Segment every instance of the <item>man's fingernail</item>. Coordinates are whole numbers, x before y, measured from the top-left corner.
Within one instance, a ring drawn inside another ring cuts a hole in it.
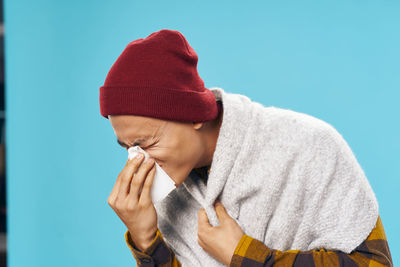
[[[144,156],[143,155],[142,153],[138,153],[135,158],[140,159]]]
[[[154,160],[153,159],[149,157],[145,162],[150,164],[153,163]]]

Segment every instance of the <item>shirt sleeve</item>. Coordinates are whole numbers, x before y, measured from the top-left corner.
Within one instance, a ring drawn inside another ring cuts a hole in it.
[[[161,233],[158,228],[156,234],[153,240],[149,247],[143,251],[137,248],[133,241],[129,232],[129,230],[126,231],[125,236],[125,240],[133,255],[137,262],[137,266],[144,267],[156,266],[165,267],[181,267],[181,264],[176,257],[174,252],[167,244],[163,238]]]
[[[363,242],[349,254],[336,250],[328,250],[322,249],[305,251],[295,250],[281,251],[268,248],[264,243],[245,234],[243,235],[236,248],[230,263],[230,267],[243,267],[282,266],[336,266],[341,267],[350,266],[354,267],[361,266],[379,267],[386,266],[393,266],[392,258],[380,216],[379,216],[375,227],[364,242]]]

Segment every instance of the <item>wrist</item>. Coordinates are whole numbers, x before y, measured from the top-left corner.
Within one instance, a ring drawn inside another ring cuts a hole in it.
[[[143,252],[148,248],[150,247],[151,243],[151,241],[148,241],[144,242],[135,242],[136,245],[138,249],[142,251]]]
[[[138,248],[142,251],[146,250],[151,244],[156,236],[156,232],[155,232],[151,235],[147,235],[147,237],[139,237],[133,236],[131,235],[132,240],[136,246]],[[130,230],[129,232],[131,233]]]

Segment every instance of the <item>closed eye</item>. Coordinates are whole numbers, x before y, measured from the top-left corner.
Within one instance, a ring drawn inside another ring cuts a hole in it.
[[[147,146],[140,146],[140,148],[144,150],[152,146],[154,144]],[[131,147],[124,146],[123,147],[127,150]]]

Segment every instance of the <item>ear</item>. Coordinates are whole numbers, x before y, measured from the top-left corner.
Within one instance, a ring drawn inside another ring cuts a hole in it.
[[[193,128],[197,130],[201,128],[203,126],[204,122],[196,122],[198,123],[193,122]]]

